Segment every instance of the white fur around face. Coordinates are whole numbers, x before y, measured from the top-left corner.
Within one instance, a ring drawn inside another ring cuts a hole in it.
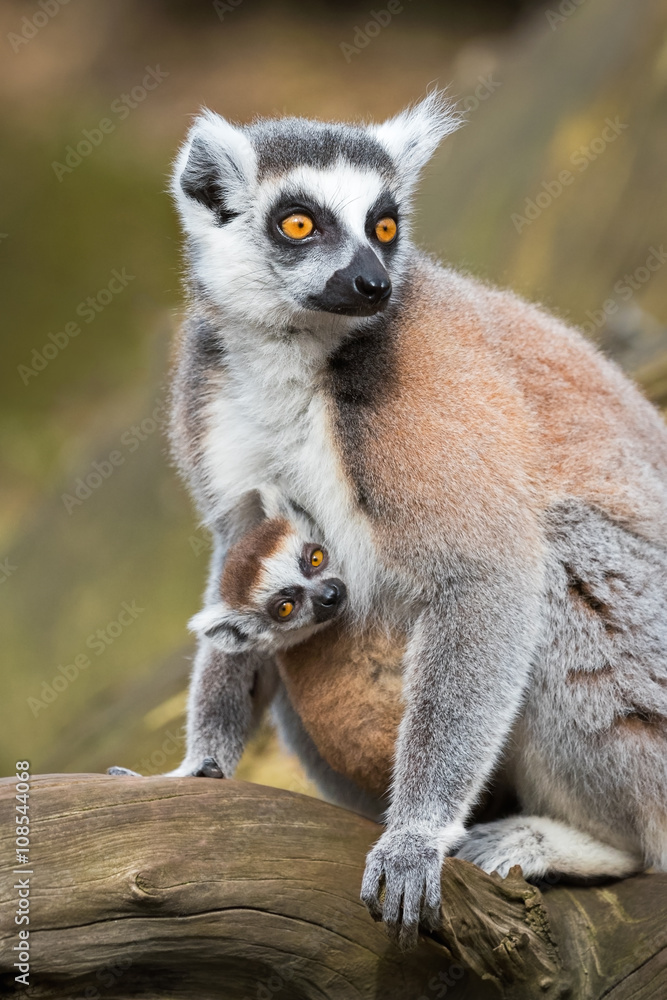
[[[388,189],[386,181],[375,171],[361,169],[342,160],[326,170],[303,166],[258,184],[250,183],[238,203],[240,215],[221,226],[217,225],[211,211],[182,195],[177,198],[185,227],[190,237],[192,269],[212,300],[229,315],[246,323],[259,325],[279,332],[287,327],[347,330],[352,324],[359,325],[360,319],[317,312],[305,304],[309,296],[320,294],[334,272],[348,265],[359,248],[366,247],[377,253],[365,234],[366,215],[382,192]],[[280,197],[290,200],[291,192],[308,198],[335,215],[341,237],[335,244],[313,245],[298,250],[298,263],[285,263],[268,232],[267,215]],[[391,261],[384,262],[393,283],[399,284],[404,262],[400,247]],[[402,240],[407,243],[409,224],[407,217],[399,222]]]
[[[363,167],[341,155],[327,167],[288,166],[258,181],[258,154],[252,143],[253,131],[234,126],[213,112],[205,111],[195,121],[175,163],[171,189],[189,242],[192,272],[214,302],[241,320],[276,328],[327,324],[331,319],[304,307],[308,296],[319,293],[333,272],[347,264],[358,246],[370,246],[364,231],[367,213],[381,192],[389,190],[403,212],[398,226],[406,228],[410,197],[420,172],[443,138],[460,126],[462,118],[442,91],[433,90],[425,99],[379,125],[366,127],[370,163],[376,163],[369,151],[383,147],[393,168]],[[299,265],[285,264],[275,252],[267,232],[267,212],[278,196],[306,196],[333,212],[344,235],[337,247],[321,252],[313,242],[312,253],[300,254]],[[218,189],[224,193],[224,206],[233,217],[221,224],[215,212],[182,188],[185,174],[206,174],[207,170],[219,179]],[[393,282],[398,282],[404,262],[400,244],[388,269]],[[292,141],[307,140],[310,123],[305,122]],[[350,321],[337,317],[339,328]]]

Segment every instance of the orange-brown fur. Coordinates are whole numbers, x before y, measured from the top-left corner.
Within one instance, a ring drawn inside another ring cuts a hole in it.
[[[375,630],[360,634],[342,625],[334,624],[308,641],[279,655],[278,666],[290,699],[319,752],[332,768],[378,799],[386,797],[390,785],[396,737],[404,707],[402,697],[402,662],[405,640],[398,634],[391,635]]]
[[[222,598],[233,607],[238,608],[245,606],[249,603],[251,592],[259,581],[263,560],[271,558],[279,548],[282,541],[291,530],[289,522],[283,518],[275,518],[262,521],[248,532],[230,551],[226,560],[220,583],[220,593]]]
[[[434,521],[450,547],[464,556],[501,555],[507,537],[516,544],[518,522],[528,554],[539,547],[538,516],[561,497],[576,497],[652,540],[663,540],[667,531],[663,490],[667,466],[667,440],[658,413],[636,392],[617,368],[558,320],[506,292],[500,292],[429,266],[422,270],[401,313],[400,331],[392,352],[390,379],[376,406],[364,415],[359,445],[361,474],[375,500],[383,546],[394,548],[397,561],[405,561],[404,539],[429,549]],[[641,461],[653,464],[651,473]],[[419,487],[405,490],[406,482]]]

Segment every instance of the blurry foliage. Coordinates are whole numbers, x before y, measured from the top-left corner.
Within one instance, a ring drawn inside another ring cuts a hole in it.
[[[285,112],[335,118],[387,116],[438,81],[464,100],[469,120],[429,167],[418,203],[417,237],[442,258],[546,303],[575,322],[582,323],[629,367],[638,369],[657,402],[667,402],[667,270],[654,273],[626,298],[613,289],[667,237],[667,130],[667,8],[656,0],[589,0],[553,26],[541,8],[514,24],[520,4],[472,5],[476,21],[460,5],[410,4],[348,64],[341,52],[369,11],[354,5],[281,6],[243,2],[220,22],[211,4],[92,1],[67,5],[16,54],[8,48],[0,67],[0,293],[3,305],[3,364],[0,370],[0,556],[11,569],[0,587],[4,716],[0,737],[1,771],[8,772],[17,758],[31,758],[33,770],[96,770],[114,762],[158,773],[179,763],[184,689],[192,650],[184,625],[198,603],[206,572],[207,545],[186,494],[170,466],[163,432],[150,428],[151,414],[165,397],[169,344],[180,310],[179,235],[165,189],[168,166],[192,113],[204,103],[234,119]],[[159,65],[169,75],[117,127],[60,183],[50,165],[109,113],[112,103],[140,82],[146,67]],[[16,370],[76,316],[77,305],[106,286],[114,268],[135,277],[38,375],[25,384]],[[301,772],[264,728],[242,762],[241,776],[306,790]],[[575,178],[519,233],[512,220],[566,168]],[[580,172],[571,158],[617,117],[629,126]],[[124,601],[143,609],[98,656],[86,642],[116,620]],[[81,504],[63,501],[96,467],[107,470],[112,451],[123,458]],[[4,39],[34,10],[28,3],[5,3],[0,14]],[[30,710],[48,688],[58,695],[46,708]],[[91,659],[74,680],[70,665],[83,653]],[[609,300],[618,305],[606,322],[593,323]]]

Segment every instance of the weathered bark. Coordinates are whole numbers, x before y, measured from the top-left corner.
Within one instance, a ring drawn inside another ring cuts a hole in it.
[[[56,775],[33,778],[30,796],[30,875],[15,875],[14,781],[0,781],[0,804],[3,820],[2,960],[0,983],[5,994],[12,992],[18,927],[14,924],[19,878],[30,877],[30,997],[104,997],[252,998],[301,1000],[305,998],[429,1000],[444,996],[472,1000],[495,997],[660,1000],[667,994],[667,875],[646,875],[601,887],[551,887],[542,893],[513,872],[504,882],[464,862],[448,860],[443,871],[443,930],[424,939],[415,953],[402,955],[367,914],[358,897],[365,853],[380,831],[373,823],[317,800],[276,789],[231,781],[156,778],[122,779],[96,775]]]

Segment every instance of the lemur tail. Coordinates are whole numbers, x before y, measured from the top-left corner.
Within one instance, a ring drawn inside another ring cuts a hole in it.
[[[557,821],[544,817],[519,815],[471,827],[456,856],[474,863],[489,873],[496,871],[504,878],[513,865],[521,865],[524,879],[543,879],[553,875],[579,879],[597,879],[607,877],[623,878],[642,870],[645,866],[641,856],[608,845],[579,830]]]

